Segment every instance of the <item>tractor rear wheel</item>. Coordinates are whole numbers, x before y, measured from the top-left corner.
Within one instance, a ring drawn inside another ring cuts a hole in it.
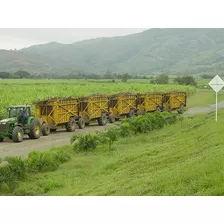
[[[71,117],[66,125],[66,131],[70,132],[74,132],[75,131],[76,123],[75,119],[72,117]]]
[[[98,124],[101,126],[105,126],[107,122],[107,117],[105,113],[102,113],[101,117],[98,118]]]
[[[109,114],[108,119],[110,123],[114,123],[115,122],[115,118],[113,114]]]
[[[50,128],[48,124],[43,124],[41,128],[43,136],[48,136],[50,133]]]
[[[29,135],[30,139],[39,139],[40,137],[41,130],[41,126],[39,120],[33,120],[30,125],[30,130]]]
[[[81,118],[79,118],[78,123],[78,125],[80,129],[84,129],[85,125],[85,121]]]
[[[135,113],[133,109],[131,109],[127,116],[129,118],[134,118],[135,117]]]
[[[0,142],[3,142],[4,140],[4,138],[2,137],[0,137]]]
[[[15,142],[22,142],[23,140],[24,132],[22,127],[18,126],[14,127],[12,134],[12,140]]]

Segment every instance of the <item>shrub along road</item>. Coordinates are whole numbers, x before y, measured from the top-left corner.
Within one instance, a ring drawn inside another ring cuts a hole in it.
[[[0,143],[0,158],[3,158],[7,156],[25,156],[30,152],[34,150],[42,151],[43,150],[58,146],[61,146],[70,144],[70,140],[71,136],[75,133],[86,133],[90,132],[104,131],[104,130],[114,126],[115,125],[109,123],[105,126],[99,126],[95,124],[89,126],[84,129],[79,129],[77,128],[75,132],[71,132],[69,133],[64,130],[60,130],[54,133],[52,133],[48,136],[41,136],[41,138],[36,140],[30,140],[27,136],[22,143],[13,143],[10,139],[6,139],[4,142]],[[189,108],[185,113],[186,116],[190,116],[202,113],[208,113],[215,110],[215,104],[211,104],[213,105],[204,106]],[[218,103],[218,108],[224,108],[224,101],[222,101]]]

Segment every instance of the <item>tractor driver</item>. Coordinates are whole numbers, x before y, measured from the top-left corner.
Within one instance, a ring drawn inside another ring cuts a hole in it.
[[[27,115],[26,108],[22,109],[24,110],[20,109],[19,113],[19,117],[20,123],[23,123],[21,124],[25,125],[27,117]]]

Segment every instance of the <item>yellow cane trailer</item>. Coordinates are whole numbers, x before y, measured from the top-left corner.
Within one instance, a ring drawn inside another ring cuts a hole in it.
[[[79,116],[79,103],[77,98],[63,98],[59,97],[61,98],[53,98],[47,99],[40,101],[34,103],[35,109],[35,117],[40,120],[42,127],[42,134],[45,136],[49,135],[50,131],[50,130],[54,131],[58,128],[63,128],[65,127],[68,132],[72,132],[75,131],[76,125],[77,122],[80,128],[84,128],[84,123],[83,119]]]
[[[109,114],[109,110],[108,105],[109,99],[107,95],[101,94],[93,94],[93,95],[82,97],[79,98],[79,112],[80,116],[84,119],[85,124],[89,125],[91,121],[92,122],[97,121],[100,126],[102,126],[106,125],[107,121],[107,118]]]
[[[118,119],[126,116],[130,118],[134,117],[136,113],[137,109],[137,105],[136,102],[137,98],[136,94],[128,93],[118,93],[120,94],[116,94],[109,97],[109,109],[110,113],[114,115],[115,119]]]
[[[158,92],[159,93],[149,93],[137,94],[137,113],[140,114],[144,114],[148,112],[161,111],[163,110],[163,94]]]
[[[173,110],[182,111],[183,108],[186,107],[187,101],[187,96],[186,92],[170,92],[168,93],[164,93],[163,96],[163,106],[165,110],[171,111]]]

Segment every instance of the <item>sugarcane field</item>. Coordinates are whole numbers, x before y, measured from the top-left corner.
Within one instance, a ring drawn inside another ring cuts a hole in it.
[[[15,51],[0,52],[0,100],[0,195],[5,196],[110,196],[170,196],[223,195],[223,189],[222,174],[224,169],[222,149],[224,145],[224,139],[219,137],[223,131],[224,108],[223,73],[206,72],[200,66],[183,70],[177,66],[185,66],[185,60],[177,57],[172,63],[176,60],[183,60],[168,68],[169,63],[156,65],[157,61],[150,52],[144,55],[146,61],[135,58],[140,56],[142,51],[122,62],[127,55],[126,51],[121,47],[119,38],[112,44],[111,40],[106,38],[102,48],[97,47],[100,42],[90,42],[87,48],[85,41],[78,44],[62,46],[52,43],[34,46]],[[116,55],[113,60],[108,57],[108,52],[114,53],[111,47],[120,46],[120,50],[125,52],[121,55]],[[140,35],[148,40],[155,35],[160,35],[153,31],[143,31]],[[14,64],[5,62],[8,56],[15,55]],[[182,31],[166,31],[178,38]],[[171,41],[170,36],[160,31],[163,37]],[[86,62],[80,52],[81,46],[84,50]],[[161,63],[165,59],[161,55],[157,57]],[[62,60],[58,52],[67,56]],[[122,46],[132,49],[132,45],[125,46],[122,41]],[[97,54],[105,49],[105,53]],[[128,36],[123,38],[131,41]],[[158,49],[154,54],[160,54]],[[96,54],[92,60],[93,51]],[[45,61],[38,61],[43,57]],[[139,38],[133,34],[133,38]],[[92,49],[89,54],[88,48]]]

